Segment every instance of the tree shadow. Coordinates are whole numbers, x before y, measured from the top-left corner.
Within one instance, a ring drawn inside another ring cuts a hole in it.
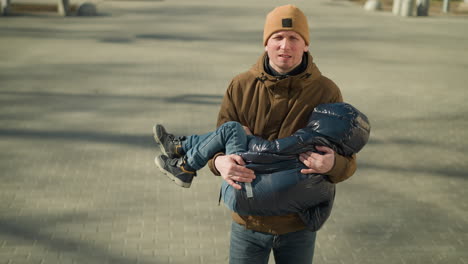
[[[49,104],[50,99],[59,102],[68,102],[63,108],[58,110],[56,106],[52,111],[70,112],[77,111],[102,112],[102,109],[88,109],[84,110],[82,102],[84,101],[89,102],[93,105],[108,105],[102,101],[112,100],[112,104],[123,105],[118,101],[126,101],[130,100],[145,101],[152,103],[176,105],[178,104],[199,105],[219,105],[222,98],[222,95],[200,94],[185,94],[165,97],[155,96],[119,95],[93,94],[69,94],[57,92],[15,92],[1,91],[0,95],[20,97],[14,101],[10,99],[2,102],[2,107],[14,106],[19,104],[26,105],[34,105],[41,106]],[[0,128],[0,138],[17,138],[30,139],[53,140],[63,140],[70,141],[119,144],[129,145],[142,148],[151,148],[155,146],[150,132],[147,134],[121,134],[103,133],[95,131],[58,130],[39,130],[6,128]],[[29,113],[26,117],[20,113],[9,113],[5,114],[0,114],[0,120],[26,120],[32,118]],[[36,116],[39,114],[45,115],[49,112],[42,106],[42,110],[37,112]],[[117,114],[112,110],[108,110],[114,115]],[[92,99],[97,101],[100,103],[92,103]],[[78,102],[77,104],[72,102]]]
[[[149,132],[147,135],[138,135],[118,134],[102,133],[90,131],[86,132],[81,132],[70,130],[58,131],[48,130],[32,130],[10,129],[0,129],[0,138],[15,138],[32,139],[49,140],[53,141],[60,140],[83,142],[105,143],[129,145],[141,148],[154,148],[154,142]]]
[[[195,35],[191,32],[156,33],[148,34],[138,34],[128,37],[122,37],[122,32],[112,32],[96,30],[67,30],[51,28],[21,27],[0,27],[0,35],[4,36],[13,37],[47,39],[77,40],[86,39],[94,39],[98,42],[117,44],[131,44],[138,40],[165,41],[180,41],[187,42],[198,41],[214,43],[215,42],[228,42],[234,39],[238,42],[247,43],[255,43],[261,41],[261,30],[230,30],[228,35],[224,32],[207,32],[202,35]],[[110,35],[104,38],[102,35]]]
[[[371,164],[364,162],[359,162],[359,170],[364,169],[362,170],[368,169],[377,170],[390,171],[396,173],[403,173],[407,174],[416,173],[427,174],[452,177],[464,180],[468,180],[468,175],[466,171],[461,169],[459,170],[455,169],[452,167],[439,167],[419,166],[403,167],[395,165],[381,165],[383,164],[377,165]]]
[[[463,140],[462,132],[467,123],[465,118],[467,113],[463,110],[454,110],[446,107],[445,111],[433,113],[422,112],[417,115],[407,118],[398,117],[390,118],[373,123],[373,127],[383,131],[388,135],[377,137],[371,136],[368,143],[369,147],[373,148],[375,154],[378,148],[382,153],[391,149],[394,152],[387,152],[383,155],[381,160],[371,164],[365,161],[361,161],[358,153],[358,170],[364,169],[386,171],[402,174],[411,175],[412,173],[432,175],[436,175],[442,177],[450,177],[468,181],[468,173],[466,173],[466,163],[461,162],[468,150],[467,142]],[[399,157],[393,160],[400,160],[403,164],[393,163],[386,160],[384,156],[394,156]],[[387,131],[392,128],[395,131]],[[401,112],[406,110],[396,110]]]
[[[60,100],[69,100],[71,99],[80,101],[83,100],[137,100],[155,102],[163,103],[180,104],[209,105],[219,105],[223,97],[222,95],[205,94],[182,94],[174,96],[169,96],[165,97],[161,96],[153,96],[123,95],[111,94],[93,93],[71,94],[60,92],[24,92],[0,91],[0,95],[16,96],[25,97],[15,100],[9,99],[2,102],[2,106],[12,105],[20,103],[36,102],[39,106],[38,98],[52,98]]]
[[[47,39],[68,39],[72,40],[87,39],[94,39],[98,42],[118,44],[131,44],[138,40],[175,41],[189,41],[223,42],[235,40],[244,43],[248,42],[252,43],[261,41],[262,32],[261,27],[254,27],[246,29],[231,28],[227,30],[222,26],[217,27],[219,23],[212,23],[213,27],[207,28],[202,34],[188,30],[173,30],[169,33],[163,31],[153,30],[154,33],[144,34],[135,34],[130,37],[122,37],[122,30],[111,31],[98,27],[90,27],[93,25],[102,25],[108,23],[117,24],[111,21],[101,21],[97,23],[95,19],[88,19],[81,17],[73,17],[60,24],[65,25],[78,23],[81,25],[80,29],[68,29],[41,26],[39,23],[35,26],[22,26],[0,25],[0,35],[7,37],[13,37]],[[126,6],[125,9],[113,8],[113,14],[107,13],[97,15],[102,17],[112,16],[117,17],[121,15],[131,13],[135,15],[151,15],[154,19],[155,24],[160,26],[166,28],[174,23],[181,23],[195,25],[205,28],[205,23],[218,20],[221,22],[229,18],[236,19],[244,17],[257,17],[260,11],[253,8],[249,8],[234,6],[228,7],[197,4],[192,6],[165,6],[155,3],[155,5],[148,5],[143,8],[138,5],[134,6]],[[139,19],[134,20],[128,19],[123,22],[125,26],[142,23]],[[47,16],[38,14],[33,16],[39,18],[47,18]],[[48,20],[64,19],[58,16],[56,18],[52,16]],[[18,14],[18,16],[30,16],[25,14],[24,15]]]
[[[44,215],[40,216],[36,215],[32,217],[17,217],[11,219],[0,217],[0,235],[7,237],[13,238],[12,243],[22,241],[26,243],[33,243],[53,251],[70,254],[77,257],[82,263],[86,263],[90,261],[95,261],[98,263],[111,263],[122,264],[135,263],[135,260],[125,256],[117,256],[108,251],[106,248],[100,247],[78,239],[50,233],[44,230],[48,228],[69,223],[84,223],[90,220],[86,213],[73,213],[59,216]],[[137,263],[147,264],[162,263],[157,261],[157,256],[155,260],[150,262],[139,259]]]
[[[339,228],[342,238],[335,244],[337,251],[349,249],[349,242],[353,245],[353,252],[357,254],[354,263],[377,263],[368,259],[369,255],[375,257],[381,255],[374,252],[384,252],[388,256],[395,254],[404,258],[410,263],[425,263],[429,262],[442,252],[447,252],[448,248],[454,256],[465,255],[464,245],[455,240],[459,232],[464,233],[468,224],[465,218],[465,213],[461,211],[463,205],[456,206],[447,205],[435,198],[438,194],[431,193],[423,186],[411,190],[412,194],[398,189],[398,185],[403,183],[377,184],[373,185],[351,180],[341,189],[347,197],[336,200],[336,210],[333,217],[338,220],[332,224],[331,232],[336,232],[334,228]],[[418,258],[419,262],[411,262],[410,258]],[[434,238],[438,241],[434,245]],[[456,263],[450,261],[442,263]],[[458,195],[463,193],[460,189]]]
[[[123,44],[127,44],[133,42],[133,39],[129,38],[121,37],[106,37],[98,40],[101,42],[106,43]]]
[[[407,138],[401,137],[391,137],[393,138],[385,139],[386,140],[380,139],[370,138],[368,144],[367,142],[368,145],[379,146],[383,146],[389,144],[393,145],[412,146],[430,146],[444,148],[447,146],[444,142],[434,142],[429,140],[421,139],[417,139],[406,137]],[[458,144],[460,145],[451,146],[451,150],[452,149],[462,152],[468,152],[467,146],[462,145],[464,144]]]
[[[188,104],[203,105],[216,105],[220,104],[223,97],[224,96],[218,95],[196,94],[186,94],[184,95],[179,95],[165,98],[164,101],[167,103],[175,104],[180,103]]]
[[[175,41],[173,40],[180,41],[210,41],[214,40],[213,38],[205,37],[200,36],[200,35],[196,36],[192,36],[184,34],[178,34],[157,33],[153,34],[144,34],[136,35],[135,38],[140,39],[160,40],[163,41]]]

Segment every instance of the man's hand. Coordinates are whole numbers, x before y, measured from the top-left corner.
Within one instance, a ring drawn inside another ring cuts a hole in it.
[[[316,149],[324,154],[315,153],[310,151],[299,155],[299,160],[305,164],[309,169],[302,169],[300,173],[306,174],[315,173],[324,174],[328,172],[333,168],[335,160],[335,152],[330,148],[323,146],[317,146]]]
[[[252,182],[255,177],[254,171],[244,167],[245,163],[241,156],[233,154],[229,155],[219,156],[215,159],[214,164],[217,170],[218,170],[225,181],[236,189],[242,189],[241,185],[240,185],[235,182]]]

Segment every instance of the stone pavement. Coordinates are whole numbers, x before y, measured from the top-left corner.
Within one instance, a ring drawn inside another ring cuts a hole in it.
[[[228,263],[230,213],[217,203],[221,179],[210,175],[208,169],[203,169],[190,189],[179,188],[158,172],[152,158],[159,152],[152,141],[151,128],[154,122],[161,122],[177,134],[202,133],[214,128],[219,104],[230,79],[253,64],[262,51],[261,43],[263,20],[266,13],[283,1],[222,1],[206,0],[120,1],[97,1],[101,15],[97,17],[60,17],[52,14],[34,14],[0,18],[0,264],[35,263],[122,263]],[[404,18],[385,13],[367,13],[360,7],[343,0],[295,2],[309,16],[311,31],[311,50],[320,69],[340,86],[346,100],[368,114],[373,126],[371,142],[358,156],[359,171],[349,180],[339,184],[335,207],[330,219],[318,235],[315,264],[374,263],[396,264],[433,263],[468,264],[468,197],[467,121],[468,19],[461,17],[444,16],[421,18]]]

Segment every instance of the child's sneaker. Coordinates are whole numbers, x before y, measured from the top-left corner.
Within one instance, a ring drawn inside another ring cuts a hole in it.
[[[155,157],[155,162],[164,174],[174,181],[178,185],[189,189],[194,176],[196,176],[196,171],[189,167],[186,163],[183,157],[177,158],[172,159],[164,155],[159,155]]]
[[[167,133],[164,127],[160,124],[156,124],[153,128],[153,134],[155,141],[159,144],[161,149],[164,154],[170,158],[176,158],[180,157],[184,154],[182,148],[182,141],[185,137],[179,137],[177,138],[172,134]]]

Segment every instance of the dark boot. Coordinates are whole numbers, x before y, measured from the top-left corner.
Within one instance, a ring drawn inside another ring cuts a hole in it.
[[[182,142],[186,137],[176,137],[172,134],[167,133],[163,125],[157,123],[153,128],[153,135],[155,140],[160,146],[161,150],[164,154],[170,158],[178,158],[184,155],[182,148]]]
[[[185,163],[184,157],[176,158],[172,159],[164,155],[158,155],[155,159],[156,164],[164,174],[174,181],[176,184],[185,188],[189,188],[194,176],[196,176],[196,171],[191,168]]]

